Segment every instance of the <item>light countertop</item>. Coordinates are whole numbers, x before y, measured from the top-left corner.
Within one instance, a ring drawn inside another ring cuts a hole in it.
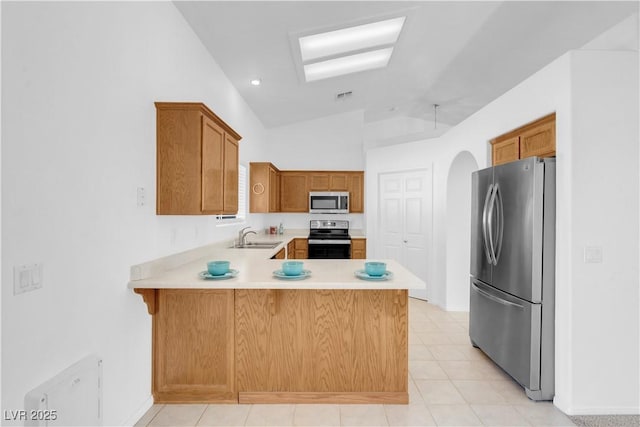
[[[230,248],[230,243],[205,246],[189,252],[167,257],[132,267],[129,288],[170,289],[421,289],[425,287],[425,283],[394,260],[377,260],[387,262],[387,270],[393,273],[393,277],[384,281],[368,281],[357,278],[355,272],[363,269],[365,260],[308,259],[303,260],[305,269],[311,272],[310,276],[302,280],[284,280],[274,277],[273,272],[280,269],[283,260],[269,259],[294,238],[305,238],[309,236],[302,231],[291,230],[283,235],[250,235],[247,241],[281,241],[279,245],[272,249],[248,249]],[[199,278],[199,273],[206,271],[206,263],[213,260],[230,260],[230,268],[238,271],[237,277],[221,280],[207,280]]]

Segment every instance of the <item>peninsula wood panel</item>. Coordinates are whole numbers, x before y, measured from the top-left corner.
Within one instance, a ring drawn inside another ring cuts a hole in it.
[[[407,290],[239,290],[235,299],[237,388],[240,401],[261,401],[260,393],[273,393],[283,401],[305,401],[304,395],[327,395],[330,402],[344,401],[345,395],[354,401],[368,401],[365,393],[380,393],[376,398],[388,402],[405,403],[408,397]],[[271,400],[263,395],[263,401]]]
[[[237,402],[237,394],[235,389],[234,338],[234,290],[174,289],[158,289],[156,293],[156,311],[153,317],[153,369],[152,390],[155,403],[189,403],[217,401],[222,402]]]

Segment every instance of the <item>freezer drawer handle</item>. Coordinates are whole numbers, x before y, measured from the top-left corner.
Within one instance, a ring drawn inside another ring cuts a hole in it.
[[[483,290],[479,288],[476,284],[472,284],[473,288],[479,293],[487,298],[492,300],[493,301],[506,306],[513,306],[519,309],[524,309],[524,307],[523,306],[500,298],[490,294]]]

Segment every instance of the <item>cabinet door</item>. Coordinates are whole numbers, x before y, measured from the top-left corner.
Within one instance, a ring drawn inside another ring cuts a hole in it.
[[[272,259],[285,259],[286,257],[286,253],[284,248],[281,248],[276,254],[272,256]]]
[[[292,240],[287,244],[287,258],[290,259],[296,259],[295,252],[295,240],[296,239]]]
[[[349,191],[349,178],[347,174],[343,173],[329,173],[329,191]]]
[[[308,176],[309,191],[329,191],[330,187],[329,174],[327,173],[310,172]]]
[[[281,212],[309,212],[308,202],[307,175],[303,173],[293,172],[294,173],[281,172]]]
[[[202,114],[198,111],[159,107],[157,111],[156,148],[156,170],[157,176],[156,199],[156,211],[158,215],[193,214],[200,214],[202,209],[201,198],[201,187],[202,181],[201,172]]]
[[[222,128],[206,116],[202,116],[202,211],[206,213],[220,213],[223,211],[224,178],[224,156],[225,134]]]
[[[173,402],[186,402],[217,400],[223,402],[235,402],[237,398],[235,386],[235,365],[234,290],[174,289],[159,289],[157,293],[157,311],[153,318],[153,395],[156,403]]]
[[[223,196],[224,204],[222,213],[232,215],[238,213],[238,167],[239,157],[238,142],[230,136],[225,133],[224,158],[224,185]]]
[[[524,158],[534,156],[538,156],[542,157],[555,155],[555,120],[552,122],[543,123],[532,129],[523,132],[520,136],[520,158]]]
[[[269,168],[267,163],[252,163],[250,165],[250,186],[249,190],[250,196],[250,204],[249,208],[251,213],[264,213],[269,212]]]
[[[307,259],[308,257],[308,240],[304,238],[296,238],[294,240],[295,254],[295,258],[298,259]]]
[[[364,174],[361,172],[356,172],[349,175],[349,181],[348,190],[350,194],[350,213],[364,213]]]
[[[366,259],[366,239],[352,239],[351,244],[351,259]]]
[[[269,207],[268,212],[280,212],[280,179],[278,171],[271,166],[269,169]]]
[[[492,146],[492,161],[494,166],[497,165],[507,163],[516,160],[520,159],[520,138],[517,136],[499,142],[495,142]]]

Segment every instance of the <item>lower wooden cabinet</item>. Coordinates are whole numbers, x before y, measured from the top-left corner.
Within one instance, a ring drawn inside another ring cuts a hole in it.
[[[287,246],[287,255],[289,259],[308,259],[308,238],[295,238],[290,241]]]
[[[308,257],[308,239],[304,238],[296,238],[295,240],[294,238],[295,258],[298,259],[307,259]]]
[[[490,142],[492,146],[492,165],[497,165],[533,156],[544,157],[548,157],[555,156],[556,151],[555,124],[555,112],[493,139]]]
[[[281,248],[273,257],[272,255],[272,259],[285,259],[286,257],[286,253],[285,248]]]
[[[208,401],[237,402],[234,355],[235,347],[234,290],[180,289],[160,289],[155,291],[156,312],[153,318],[153,367],[152,390],[155,403],[180,402],[204,402]]]
[[[351,240],[351,259],[366,259],[366,239],[362,238],[355,238]]]

